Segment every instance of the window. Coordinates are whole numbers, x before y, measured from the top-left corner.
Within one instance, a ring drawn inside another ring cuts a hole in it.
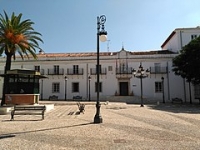
[[[155,92],[158,93],[162,92],[163,90],[162,86],[162,82],[155,82]]]
[[[99,92],[102,92],[102,83],[100,81],[99,86]],[[95,92],[97,92],[97,82],[95,82]]]
[[[52,83],[52,93],[59,93],[60,91],[60,83]]]
[[[123,74],[126,70],[124,62],[121,66],[120,64],[120,69]]]
[[[33,70],[40,72],[40,66],[34,66],[35,69]]]
[[[157,73],[161,72],[161,64],[159,63],[154,63],[155,69],[155,73]]]
[[[73,84],[72,82],[72,92],[79,92],[79,83],[78,82],[74,82]]]
[[[196,34],[192,34],[194,35],[191,35],[191,40],[195,39],[196,37],[197,39],[197,35]]]
[[[60,66],[56,65],[54,67],[54,74],[59,74],[59,67]]]
[[[77,65],[73,65],[73,74],[78,74],[79,72],[79,66]]]
[[[123,62],[121,65],[120,63],[120,73],[125,73],[127,69],[127,68]]]
[[[108,66],[108,71],[112,71],[112,66]]]

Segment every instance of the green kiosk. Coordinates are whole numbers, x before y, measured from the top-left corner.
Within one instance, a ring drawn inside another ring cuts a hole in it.
[[[22,104],[30,104],[30,105],[39,103],[39,95],[40,97],[39,90],[39,79],[43,78],[47,78],[39,73],[41,72],[39,72],[34,70],[20,69],[14,69],[6,72],[6,74],[0,76],[3,76],[1,77],[8,76],[9,80],[9,82],[6,88],[5,101],[6,104],[11,104],[15,105]]]

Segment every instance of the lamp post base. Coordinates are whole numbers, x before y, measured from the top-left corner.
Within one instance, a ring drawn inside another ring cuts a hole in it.
[[[100,104],[98,102],[96,105],[96,114],[94,118],[94,123],[102,123],[103,121],[103,120],[100,114]]]
[[[142,105],[141,103],[140,107],[144,107],[143,103]]]
[[[102,117],[100,116],[95,115],[94,119],[94,123],[97,124],[98,123],[102,123],[103,121]]]

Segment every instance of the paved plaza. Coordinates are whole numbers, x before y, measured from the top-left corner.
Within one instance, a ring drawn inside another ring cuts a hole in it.
[[[0,115],[0,149],[3,150],[77,150],[154,150],[196,150],[200,149],[200,105],[196,104],[195,105],[175,104],[146,105],[143,107],[139,107],[141,105],[121,103],[110,103],[107,105],[102,104],[101,109],[101,114],[104,122],[100,124],[93,124],[94,116],[96,112],[95,103],[89,103],[86,105],[84,114],[79,114],[77,105],[75,103],[70,105],[66,103],[61,103],[59,104],[55,104],[54,109],[45,113],[45,119],[41,121],[41,116],[15,116],[15,121],[10,121],[10,114],[4,115]]]

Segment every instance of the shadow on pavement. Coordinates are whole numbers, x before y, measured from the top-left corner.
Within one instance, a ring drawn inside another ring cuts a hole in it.
[[[164,103],[157,105],[153,104],[155,105],[147,105],[149,108],[157,110],[169,112],[176,113],[184,113],[195,114],[199,114],[200,112],[200,105],[198,104],[193,104],[185,103],[181,104],[177,103],[178,104],[174,103],[175,104],[169,103],[162,104]]]
[[[3,134],[5,135],[0,135],[0,140],[6,138],[11,138],[16,136],[12,134]]]
[[[32,130],[34,131],[30,130],[31,131],[17,132],[12,133],[2,134],[0,135],[0,139],[12,137],[15,137],[17,135],[30,133],[35,132],[40,132],[52,130],[56,130],[65,128],[69,128],[73,127],[82,126],[93,124],[95,123],[91,122],[90,123],[86,123],[74,125],[68,126],[64,126],[53,128],[48,128],[44,129]]]

